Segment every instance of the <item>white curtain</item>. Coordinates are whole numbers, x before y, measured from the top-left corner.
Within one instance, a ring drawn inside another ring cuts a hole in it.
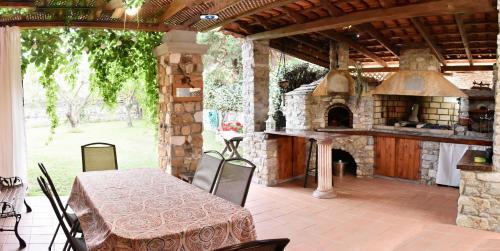
[[[440,143],[440,148],[439,153],[437,174],[436,175],[436,183],[443,185],[458,187],[460,182],[460,170],[456,168],[458,163],[468,149],[468,145],[457,144],[445,143]]]
[[[26,178],[26,142],[23,107],[23,94],[21,68],[21,52],[20,31],[18,27],[0,27],[0,176],[7,177],[20,176],[25,182]]]

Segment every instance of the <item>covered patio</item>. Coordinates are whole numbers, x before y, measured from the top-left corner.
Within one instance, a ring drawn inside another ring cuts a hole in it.
[[[32,29],[63,27],[98,29],[123,29],[164,32],[162,43],[151,52],[157,58],[159,163],[162,171],[177,177],[187,171],[195,171],[202,157],[203,147],[203,58],[208,46],[197,43],[195,34],[217,28],[227,34],[245,39],[242,49],[244,136],[244,158],[256,165],[245,208],[250,212],[258,239],[287,238],[292,240],[285,250],[496,250],[500,245],[500,140],[497,134],[500,129],[496,111],[500,110],[497,61],[499,21],[497,1],[483,0],[430,1],[410,0],[269,0],[182,1],[150,0],[133,10],[120,0],[106,1],[74,1],[65,5],[55,1],[0,1],[0,7],[26,8],[29,12],[0,17],[0,25]],[[270,48],[331,70],[325,77],[312,83],[305,83],[284,95],[280,107],[286,119],[286,127],[276,129],[272,116],[274,108],[270,108]],[[27,198],[34,207],[34,212],[23,217],[21,234],[28,244],[28,250],[46,250],[56,223],[46,198]],[[10,233],[0,233],[0,247],[4,250],[18,250],[17,239]],[[352,176],[332,172],[343,160]],[[54,247],[61,249],[66,238],[61,234]],[[309,174],[309,187],[303,183]]]

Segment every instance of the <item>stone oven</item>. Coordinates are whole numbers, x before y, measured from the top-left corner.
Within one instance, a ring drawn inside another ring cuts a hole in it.
[[[353,123],[352,119],[353,115],[350,109],[345,105],[340,103],[336,103],[327,108],[325,114],[325,123],[326,127],[331,128],[351,128],[353,127]]]

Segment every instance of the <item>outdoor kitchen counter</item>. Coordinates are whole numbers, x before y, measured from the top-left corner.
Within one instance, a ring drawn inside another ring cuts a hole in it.
[[[492,146],[492,138],[481,137],[465,135],[458,135],[439,133],[433,133],[426,130],[415,129],[413,130],[403,130],[397,129],[393,130],[381,129],[364,130],[356,129],[330,129],[326,128],[324,129],[318,129],[317,131],[305,130],[295,130],[273,131],[265,131],[269,135],[288,136],[319,139],[326,139],[334,137],[343,137],[351,135],[381,136],[414,139],[426,141],[473,145]]]

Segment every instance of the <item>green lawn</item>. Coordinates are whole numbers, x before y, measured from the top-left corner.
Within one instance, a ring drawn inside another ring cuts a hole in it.
[[[109,122],[82,124],[78,130],[71,130],[66,125],[62,126],[57,129],[52,141],[47,144],[47,139],[49,135],[49,131],[47,127],[43,127],[27,128],[28,154],[28,175],[30,185],[29,196],[42,195],[35,178],[41,174],[37,166],[38,161],[44,163],[53,180],[58,190],[61,195],[68,195],[70,191],[75,176],[82,172],[80,146],[92,142],[105,142],[115,144],[116,146],[119,169],[142,168],[158,168],[157,145],[157,138],[155,134],[155,129],[150,125],[142,121],[135,121],[133,128],[128,128],[125,122],[117,121],[119,122]],[[216,139],[215,133],[208,131],[204,131],[204,149],[222,151],[224,144]]]

